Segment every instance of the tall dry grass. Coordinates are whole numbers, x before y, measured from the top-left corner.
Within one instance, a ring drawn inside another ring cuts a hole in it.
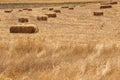
[[[119,45],[115,44],[100,44],[96,43],[84,44],[70,44],[64,43],[66,44],[60,44],[48,43],[42,40],[38,39],[20,39],[18,40],[14,40],[13,42],[1,41],[0,42],[0,80],[119,80],[120,77],[119,73],[120,75],[120,49]]]

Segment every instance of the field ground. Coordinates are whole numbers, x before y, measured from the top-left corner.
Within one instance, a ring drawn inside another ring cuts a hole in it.
[[[120,76],[120,20],[120,4],[114,5],[109,9],[102,9],[104,10],[99,9],[100,5],[101,4],[98,3],[94,4],[84,4],[70,5],[68,6],[76,8],[73,10],[66,9],[62,9],[61,6],[65,6],[66,5],[54,6],[50,6],[52,7],[61,10],[61,13],[57,13],[57,17],[55,18],[48,18],[48,21],[38,21],[35,17],[40,16],[53,11],[45,10],[41,10],[44,8],[49,8],[47,7],[32,8],[32,11],[25,11],[19,12],[17,11],[24,8],[19,8],[13,9],[13,13],[3,13],[5,12],[3,11],[7,9],[1,9],[0,12],[0,48],[0,80],[119,80]],[[33,24],[35,25],[39,28],[39,32],[38,33],[30,34],[13,34],[9,32],[9,28],[14,25],[31,25],[29,24]],[[26,17],[30,19],[31,20],[27,23],[19,23],[17,19],[21,17]],[[93,11],[103,11],[105,15],[101,16],[93,16]]]

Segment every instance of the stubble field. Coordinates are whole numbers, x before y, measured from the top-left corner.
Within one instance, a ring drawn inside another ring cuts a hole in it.
[[[119,80],[120,76],[120,20],[120,4],[112,5],[112,8],[106,9],[100,9],[100,3],[88,4],[71,4],[57,5],[59,6],[54,5],[43,7],[36,8],[28,7],[33,9],[32,11],[22,10],[24,8],[16,8],[10,13],[5,13],[4,11],[9,9],[1,9],[0,12],[0,68],[0,80]],[[9,29],[11,26],[15,26],[17,25],[33,25],[38,26],[39,32],[31,34],[17,33],[10,33]],[[54,18],[50,18],[46,21],[37,21],[37,17],[48,13],[52,13],[54,12],[47,9],[51,7],[61,11],[61,13],[56,13],[58,17]],[[28,18],[30,22],[24,23],[18,22],[18,19],[23,17]],[[105,12],[103,16],[94,16],[92,12],[99,11]],[[68,6],[74,8],[74,11],[67,8],[60,8],[63,6]]]

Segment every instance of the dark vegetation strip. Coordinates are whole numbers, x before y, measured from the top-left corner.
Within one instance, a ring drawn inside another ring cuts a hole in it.
[[[99,3],[104,1],[91,1],[89,2],[70,2],[56,3],[0,3],[0,9],[13,8],[17,8],[30,7],[40,7],[53,6],[67,5],[74,5],[72,4],[77,5],[82,4],[86,4]]]

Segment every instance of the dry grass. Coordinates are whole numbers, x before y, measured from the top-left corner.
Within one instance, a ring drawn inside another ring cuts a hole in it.
[[[56,45],[52,43],[46,44],[46,42],[40,39],[31,40],[29,39],[17,39],[11,43],[2,41],[0,43],[0,51],[2,52],[0,55],[1,56],[3,56],[0,59],[0,65],[1,63],[0,70],[1,75],[0,78],[2,80],[9,80],[7,79],[14,80],[58,80],[56,79],[63,80],[78,80],[82,79],[87,80],[85,79],[100,80],[109,80],[107,79],[119,80],[120,63],[119,58],[120,60],[120,53],[119,55],[120,49],[119,45],[115,44],[98,44],[94,43],[88,44],[60,44]],[[11,47],[9,46],[14,45]],[[6,45],[7,43],[7,47]]]

